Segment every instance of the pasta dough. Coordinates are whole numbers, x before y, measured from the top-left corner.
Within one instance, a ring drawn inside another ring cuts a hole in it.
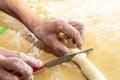
[[[78,64],[85,76],[90,80],[108,80],[101,74],[103,73],[100,73],[98,69],[87,59],[86,54],[87,53],[82,53],[77,55],[71,60]],[[74,53],[80,51],[80,49],[79,51],[76,47],[75,49],[72,49],[72,53]]]
[[[120,52],[119,54],[120,48],[120,0],[102,0],[100,3],[99,0],[73,0],[35,0],[39,5],[39,2],[44,4],[55,11],[56,16],[66,15],[72,18],[74,18],[82,20],[87,26],[85,32],[85,42],[84,46],[86,49],[92,47],[94,48],[94,51],[86,57],[99,69],[99,71],[109,80],[119,80],[120,78]],[[24,28],[24,26],[16,20],[2,13],[2,15],[0,12],[0,27],[9,26],[10,26],[10,30],[6,31],[3,35],[0,35],[0,46],[10,49],[15,50],[21,51],[27,53],[37,53],[31,55],[35,55],[36,59],[40,59],[45,62],[53,59],[57,57],[51,55],[52,51],[49,48],[45,47],[46,51],[39,50],[37,47],[33,46],[34,45],[30,42],[26,40],[29,38],[26,39],[22,37],[19,33],[22,31],[23,35],[25,33],[26,35],[26,31],[22,30]],[[44,72],[35,74],[35,80],[86,80],[86,79],[79,68],[73,63],[69,62],[70,63],[65,63],[61,65],[45,70]],[[42,15],[41,13],[40,15],[44,17],[47,12],[43,11]],[[32,6],[30,7],[34,9]],[[28,0],[31,1],[33,0]]]

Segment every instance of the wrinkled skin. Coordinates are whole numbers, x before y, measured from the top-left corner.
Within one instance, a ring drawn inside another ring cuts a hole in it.
[[[23,53],[22,53],[15,51],[8,50],[0,47],[0,80],[19,80],[19,78],[12,74],[7,71],[8,70],[12,70],[20,72],[23,76],[24,74],[24,80],[30,80],[32,79],[33,69],[32,70],[31,66],[34,67],[39,68],[43,63],[42,61],[38,60],[37,60],[34,58],[28,56]]]
[[[73,43],[76,43],[78,48],[81,49],[82,49],[83,43],[83,33],[84,25],[78,21],[74,21],[70,20],[69,21],[66,19],[56,18],[52,18],[50,19],[45,19],[41,21],[43,22],[39,22],[39,19],[35,19],[35,25],[33,25],[37,27],[34,29],[32,29],[33,33],[37,36],[37,38],[41,40],[54,50],[59,56],[64,56],[69,54],[70,53],[67,47],[57,39],[59,39],[59,33],[61,32],[63,33],[68,37],[72,39]]]
[[[22,0],[0,0],[0,10],[1,10],[9,15],[10,15],[15,18],[22,22],[34,35],[36,35],[37,38],[41,40],[47,45],[53,49],[58,54],[61,56],[64,56],[70,54],[70,53],[67,47],[58,40],[60,32],[64,33],[66,36],[72,39],[73,43],[75,43],[79,49],[82,49],[83,43],[83,33],[84,25],[78,21],[71,20],[58,18],[44,19],[43,19],[40,17],[35,13],[31,11],[26,3]],[[24,53],[16,52],[18,51],[13,51],[2,48],[0,48],[0,80],[19,80],[19,78],[9,73],[7,70],[12,70],[17,71],[24,75],[24,79],[27,80],[31,80],[33,72],[31,66],[35,67],[39,67],[43,65],[42,61],[40,61],[25,55]]]
[[[37,24],[33,26],[37,26],[34,30],[33,28],[33,33],[41,40],[49,46],[54,50],[57,51],[55,52],[61,56],[64,56],[69,54],[70,53],[67,47],[58,40],[59,36],[60,31],[61,32],[65,33],[68,37],[73,39],[73,42],[77,44],[77,47],[81,49],[81,48],[83,44],[83,32],[82,34],[83,28],[83,24],[79,23],[81,22],[75,21],[70,21],[64,20],[57,18],[54,18],[50,19],[46,20],[48,19],[46,19],[42,21],[42,24],[39,24],[39,20],[35,19],[35,23]],[[0,48],[0,80],[19,80],[19,78],[13,75],[6,71],[6,69],[10,70],[14,70],[19,72],[24,75],[24,79],[27,80],[31,80],[33,72],[32,67],[31,69],[31,65],[33,67],[39,67],[43,64],[42,61],[40,61],[28,56],[23,53],[17,52],[18,51],[13,51],[2,48]],[[5,76],[6,75],[8,76]]]
[[[35,24],[36,28],[34,29],[32,29],[34,34],[47,45],[51,47],[58,55],[63,56],[70,54],[70,53],[67,47],[62,43],[58,40],[59,36],[60,31],[61,32],[65,33],[67,37],[72,38],[74,44],[75,43],[76,43],[78,48],[81,49],[83,44],[83,32],[82,34],[83,30],[83,24],[79,23],[81,22],[75,21],[69,21],[58,18],[54,18],[50,19],[46,19],[42,21],[42,25],[40,21],[39,23],[39,19],[35,19]],[[42,61],[37,60],[28,56],[23,53],[21,53],[16,51],[12,51],[2,48],[0,48],[0,80],[19,80],[19,78],[13,75],[6,71],[6,69],[10,70],[14,70],[19,72],[24,75],[24,79],[27,80],[31,80],[33,72],[32,68],[31,67],[31,66],[36,67],[40,67],[42,65]],[[5,76],[6,75],[8,76]]]

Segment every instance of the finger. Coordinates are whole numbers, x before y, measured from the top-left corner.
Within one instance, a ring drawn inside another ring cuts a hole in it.
[[[28,56],[24,53],[20,53],[21,56],[19,57],[21,58],[27,63],[30,65],[30,66],[39,68],[40,67],[44,64],[43,63],[41,60],[36,59],[33,57]]]
[[[18,80],[20,79],[16,76],[12,74],[11,74],[3,69],[1,67],[0,70],[0,80]]]
[[[48,37],[47,35],[44,41],[47,45],[51,47],[55,52],[56,50],[56,53],[60,56],[64,56],[70,54],[70,53],[67,47],[59,41],[58,42],[57,36],[53,35],[49,35]]]
[[[81,49],[83,45],[83,41],[81,37],[81,34],[78,32],[80,31],[78,31],[73,27],[70,25],[69,24],[69,23],[62,22],[62,27],[60,24],[59,27],[59,31],[64,33],[68,36],[69,36],[74,39],[77,44],[77,46],[80,50]]]
[[[76,28],[78,31],[83,30],[84,30],[84,24],[76,20],[69,20],[69,22],[68,20],[69,24]]]
[[[38,68],[42,66],[43,64],[44,63],[40,60],[38,60],[32,57],[28,56],[24,53],[20,52],[22,53],[15,51],[9,50],[5,50],[4,48],[4,53],[2,54],[6,57],[17,57],[22,59],[28,64],[33,67],[37,67]]]
[[[69,20],[69,24],[76,28],[80,33],[82,40],[84,40],[84,33],[83,35],[84,28],[84,24],[78,21],[73,20]]]
[[[10,70],[14,70],[20,72],[26,79],[27,80],[31,80],[33,72],[32,68],[21,59],[20,58],[12,57],[8,57],[5,59],[0,59],[0,66],[3,68]]]
[[[82,39],[84,42],[84,32],[83,31],[79,31]]]

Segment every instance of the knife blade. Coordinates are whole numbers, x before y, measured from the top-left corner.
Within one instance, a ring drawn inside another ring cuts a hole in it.
[[[82,53],[87,53],[92,50],[94,49],[92,48],[79,52],[69,55],[65,56],[59,58],[46,63],[46,67],[49,68],[57,65],[62,63],[70,61],[75,55]]]
[[[89,48],[89,49],[79,52],[69,55],[61,57],[57,59],[52,60],[46,63],[41,67],[39,68],[34,68],[33,66],[33,72],[35,72],[42,69],[46,68],[50,68],[54,66],[58,65],[62,63],[70,61],[75,55],[82,53],[87,53],[93,50],[93,48]],[[16,75],[16,76],[20,77],[24,76],[20,73],[18,72],[12,72],[12,74]]]

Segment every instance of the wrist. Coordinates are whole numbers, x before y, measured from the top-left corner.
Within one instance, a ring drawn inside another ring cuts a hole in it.
[[[34,33],[38,27],[41,27],[44,20],[44,19],[35,14],[30,14],[30,13],[26,16],[27,17],[23,19],[23,22],[24,24],[30,31]]]
[[[17,0],[3,0],[5,1],[4,4],[5,2],[5,7],[7,7],[8,8],[6,12],[12,16],[16,18],[22,22],[28,29],[32,31],[36,26],[33,25],[37,24],[35,23],[39,21],[40,23],[42,20],[42,18],[41,18],[35,13],[31,11],[27,4],[28,3],[23,2],[25,1]]]

